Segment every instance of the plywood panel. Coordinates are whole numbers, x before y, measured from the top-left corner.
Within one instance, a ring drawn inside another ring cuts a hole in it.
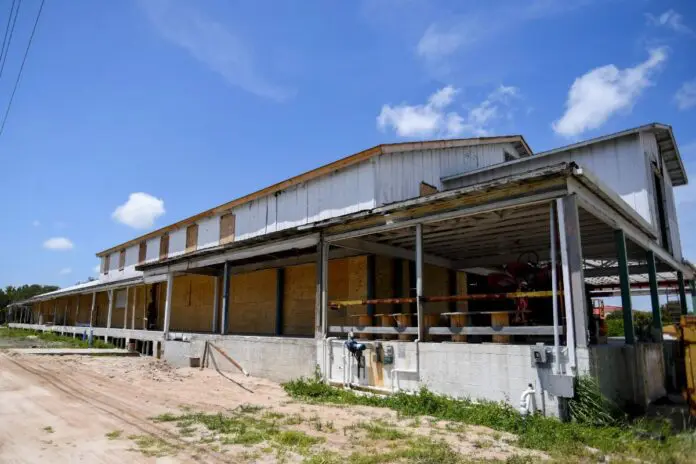
[[[212,314],[214,298],[214,277],[209,276],[187,275],[174,278],[172,296],[172,309],[170,325],[170,330],[174,331],[197,332],[209,332],[212,324]]]
[[[108,312],[108,297],[107,292],[103,291],[97,293],[96,298],[96,302],[95,306],[93,326],[98,327],[106,327],[106,324]]]
[[[446,268],[425,264],[424,266],[423,287],[425,296],[440,296],[449,294],[449,274]],[[448,312],[448,302],[438,302],[436,303],[426,303],[424,306],[424,314],[439,314],[444,312]]]
[[[159,248],[159,259],[163,259],[167,258],[169,251],[169,234],[165,234],[160,237]]]
[[[187,254],[191,252],[196,251],[198,243],[198,232],[199,228],[197,224],[193,224],[186,228],[186,248],[185,250]]]
[[[367,295],[367,260],[366,256],[355,257],[332,260],[329,263],[328,288],[328,294],[329,300],[353,299],[364,299]],[[328,319],[329,325],[345,325],[355,322],[351,315],[363,315],[367,313],[365,305],[357,305],[337,310],[329,309],[329,315]]]
[[[316,265],[312,263],[298,266],[287,267],[285,270],[285,284],[283,312],[283,335],[302,335],[309,336],[314,334],[315,310],[316,280]]]
[[[228,326],[228,332],[233,333],[262,334],[270,335],[275,333],[275,309],[276,269],[271,269],[258,271],[230,276],[230,308]]]
[[[224,244],[233,242],[235,238],[235,230],[236,216],[231,213],[221,215],[220,220],[220,235],[219,240],[220,244]]]
[[[375,263],[375,298],[390,298],[395,296],[394,291],[393,279],[394,277],[394,259],[377,255]],[[376,314],[380,314],[391,313],[393,305],[387,304],[377,304],[375,310]]]
[[[139,245],[138,252],[138,263],[144,263],[146,259],[147,243],[146,241],[142,241]]]

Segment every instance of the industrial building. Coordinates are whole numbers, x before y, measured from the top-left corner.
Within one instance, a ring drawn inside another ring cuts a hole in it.
[[[563,415],[564,400],[573,395],[573,378],[585,374],[596,376],[604,392],[619,403],[644,406],[665,393],[667,373],[658,316],[652,335],[635,334],[631,316],[631,293],[650,293],[655,315],[659,315],[658,293],[664,288],[676,288],[685,314],[687,289],[693,289],[693,268],[683,259],[673,189],[688,182],[671,126],[655,123],[535,154],[521,135],[385,144],[352,155],[97,253],[101,261],[101,278],[12,305],[13,327],[103,337],[121,345],[135,341],[137,349],[181,366],[201,354],[206,340],[213,340],[254,375],[282,381],[318,373],[328,382],[387,392],[426,387],[439,394],[514,402],[530,382],[534,385],[537,405],[547,415]],[[610,344],[602,332],[601,319],[593,309],[593,298],[620,294],[626,325],[624,341]],[[344,342],[350,332],[366,347],[362,357],[351,355]]]

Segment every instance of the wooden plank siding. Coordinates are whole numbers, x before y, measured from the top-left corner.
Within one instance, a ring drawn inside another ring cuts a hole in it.
[[[198,243],[198,224],[194,224],[187,227],[186,232],[186,247],[185,252],[188,253],[196,251]]]

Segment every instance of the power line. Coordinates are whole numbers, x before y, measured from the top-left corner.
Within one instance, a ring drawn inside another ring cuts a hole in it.
[[[9,28],[10,28],[10,22],[13,15],[14,8],[17,0],[13,0],[11,4],[11,7],[7,22],[5,29],[4,37],[3,39],[2,46],[0,49],[0,60],[2,59],[2,55],[4,55],[4,52],[7,40]]]
[[[26,50],[25,51],[23,58],[13,89],[11,96],[0,127],[0,137],[4,131],[4,130],[16,91],[21,78],[22,72],[24,68],[27,58],[41,15],[44,6],[45,0],[41,0],[40,8],[39,8],[33,27]]]
[[[22,0],[17,3],[17,8],[15,11],[14,19],[13,19],[11,28],[9,32],[9,37],[6,33],[7,43],[6,49],[3,42],[4,57],[0,54],[0,78],[1,78],[5,65],[7,61],[7,58],[11,44],[12,39],[19,11],[21,6]]]

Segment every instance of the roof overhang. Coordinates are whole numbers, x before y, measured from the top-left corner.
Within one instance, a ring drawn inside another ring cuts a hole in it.
[[[43,294],[21,301],[13,303],[7,306],[18,306],[46,301],[68,296],[109,290],[121,288],[143,282],[143,276],[138,276],[117,280],[112,280],[106,281],[96,280],[68,287],[51,292]]]

